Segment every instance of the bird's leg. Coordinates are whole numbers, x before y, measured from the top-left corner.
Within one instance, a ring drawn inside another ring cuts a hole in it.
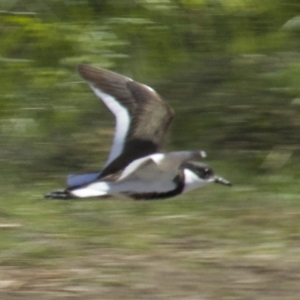
[[[56,199],[65,200],[73,198],[67,190],[57,190],[45,195],[44,198],[51,199]]]

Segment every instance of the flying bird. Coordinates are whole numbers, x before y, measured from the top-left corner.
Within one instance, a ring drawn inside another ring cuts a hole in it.
[[[130,198],[137,200],[146,200],[170,198],[206,185],[212,183],[218,183],[230,186],[230,182],[215,174],[210,166],[195,160],[206,156],[205,151],[180,151],[165,153],[161,152],[162,146],[167,130],[171,123],[174,115],[172,108],[150,87],[114,72],[83,64],[78,66],[78,72],[90,87],[96,96],[102,100],[105,105],[116,118],[115,133],[110,153],[102,170],[98,172],[75,175],[69,175],[67,179],[67,188],[49,193],[44,197],[55,199],[88,198],[105,198],[113,196]]]

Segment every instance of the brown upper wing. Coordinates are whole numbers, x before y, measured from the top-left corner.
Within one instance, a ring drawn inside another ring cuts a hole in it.
[[[88,65],[79,65],[78,70],[80,74],[88,83],[96,95],[103,100],[105,104],[115,116],[116,120],[116,129],[115,136],[108,162],[101,173],[101,178],[108,175],[123,169],[130,163],[136,159],[157,152],[161,149],[166,132],[173,118],[174,113],[168,104],[162,100],[160,96],[151,88],[143,84],[134,81],[129,78],[113,72],[103,69],[96,68]],[[129,118],[127,121],[126,113]]]

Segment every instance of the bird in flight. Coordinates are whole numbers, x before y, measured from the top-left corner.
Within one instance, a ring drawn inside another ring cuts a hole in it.
[[[139,200],[149,200],[169,198],[204,186],[211,183],[219,183],[224,185],[231,186],[230,182],[214,173],[208,165],[195,160],[206,156],[205,151],[180,151],[165,153],[161,152],[162,145],[168,128],[172,121],[174,114],[172,109],[152,88],[117,73],[83,64],[78,66],[78,72],[90,87],[96,96],[102,100],[105,105],[115,117],[115,133],[110,153],[102,170],[98,172],[75,175],[69,175],[67,179],[67,188],[49,193],[44,197],[55,199],[90,198],[124,197]]]

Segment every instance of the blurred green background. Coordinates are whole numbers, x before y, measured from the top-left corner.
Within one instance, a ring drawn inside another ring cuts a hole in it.
[[[0,299],[6,299],[186,299],[299,299],[300,257],[300,169],[299,128],[300,124],[300,0],[67,0],[0,0],[0,280]],[[235,185],[232,189],[210,186],[171,200],[154,202],[100,201],[45,201],[42,196],[53,189],[64,187],[66,174],[100,169],[107,156],[114,127],[114,120],[76,72],[76,65],[83,62],[116,71],[154,87],[177,111],[168,141],[167,150],[204,149],[208,154],[206,162]]]

